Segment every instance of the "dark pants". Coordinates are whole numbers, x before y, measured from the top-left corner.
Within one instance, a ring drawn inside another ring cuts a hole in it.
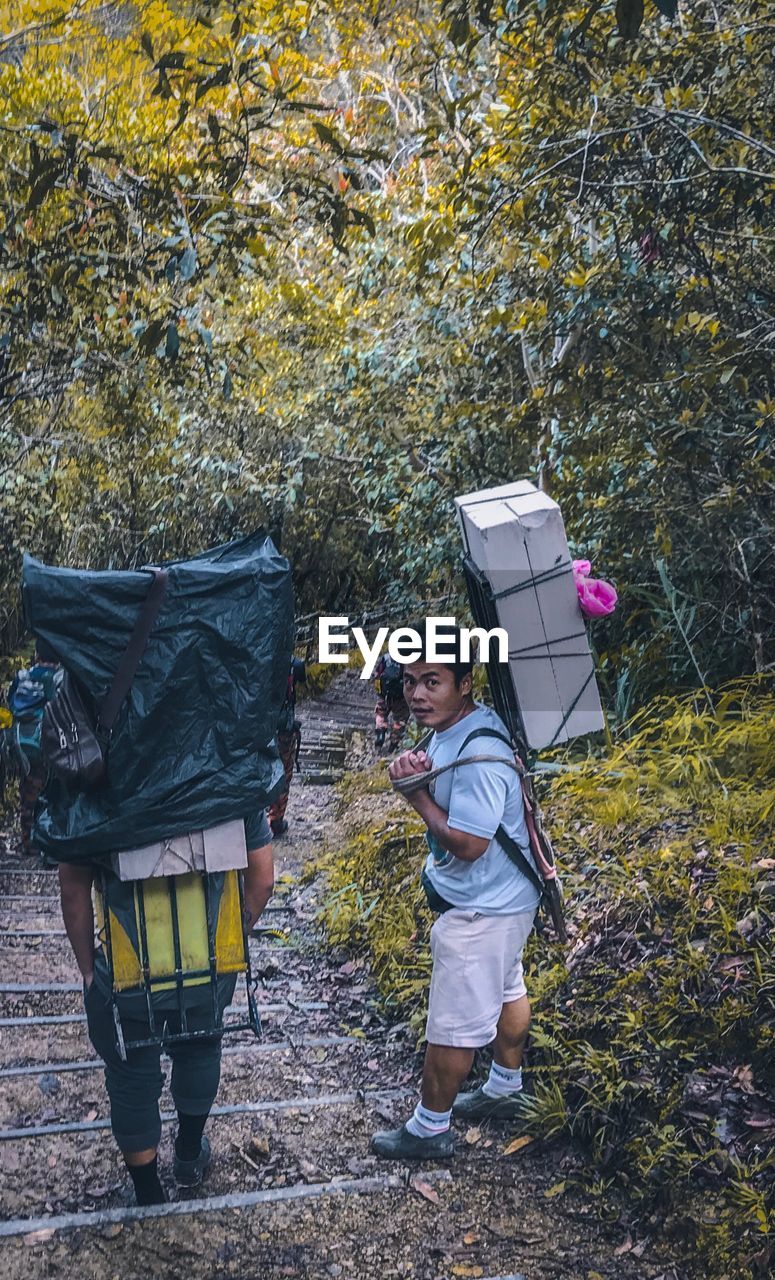
[[[402,693],[397,695],[387,696],[379,696],[375,709],[375,731],[383,737],[390,727],[389,748],[396,749],[405,731],[406,725],[409,715],[409,709]],[[388,723],[391,713],[393,717],[392,727]]]
[[[161,1136],[161,1124],[158,1104],[164,1081],[160,1063],[161,1047],[157,1045],[127,1050],[127,1062],[122,1061],[117,1050],[115,1029],[110,998],[94,981],[84,997],[90,1040],[105,1065],[105,1080],[111,1108],[111,1127],[118,1146],[125,1153],[134,1153],[157,1147]],[[169,1045],[165,1049],[172,1061],[171,1094],[177,1111],[189,1115],[208,1115],[215,1099],[220,1081],[221,1037],[214,1035],[198,1040]],[[188,1030],[204,1029],[212,1026],[212,1008],[209,1002],[186,1008]],[[143,1039],[149,1036],[148,1020],[128,1017],[122,1013],[121,1021],[125,1040]],[[231,1000],[236,980],[221,978],[219,982],[219,996],[223,1009]],[[159,1026],[166,1017],[169,1033],[180,1032],[179,1013],[160,1011],[157,1016]]]
[[[279,732],[277,736],[279,753],[285,770],[285,789],[282,795],[277,798],[269,808],[268,815],[270,823],[278,823],[284,819],[289,797],[289,793],[293,777],[295,761],[295,755],[299,738],[298,729],[291,732]]]

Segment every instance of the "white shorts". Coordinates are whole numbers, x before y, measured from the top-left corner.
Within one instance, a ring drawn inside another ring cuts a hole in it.
[[[503,916],[484,915],[476,911],[454,908],[439,916],[431,930],[432,971],[426,1036],[428,1043],[461,1048],[479,1048],[493,1041],[503,1005],[526,995],[522,961],[523,950],[532,928],[535,915],[533,911]]]

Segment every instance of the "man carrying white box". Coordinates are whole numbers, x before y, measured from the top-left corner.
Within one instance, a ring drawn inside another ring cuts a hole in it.
[[[390,778],[396,785],[462,758],[484,754],[502,756],[504,762],[477,762],[449,770],[405,796],[426,823],[429,852],[422,878],[430,906],[439,914],[431,930],[432,969],[421,1101],[402,1128],[375,1134],[371,1148],[382,1158],[406,1160],[446,1159],[454,1155],[451,1116],[475,1122],[490,1117],[513,1119],[519,1115],[522,1098],[522,1056],[530,1021],[530,1008],[523,977],[522,955],[539,903],[541,883],[531,855],[521,788],[505,724],[491,709],[473,701],[471,660],[462,661],[460,631],[453,629],[445,641],[446,661],[430,660],[428,637],[423,637],[422,657],[405,665],[404,694],[417,723],[434,733],[425,750],[405,751],[389,767]],[[488,1081],[474,1092],[457,1093],[472,1068],[475,1050],[494,1041],[494,1056]],[[504,850],[507,843],[516,845],[536,879],[521,872]]]

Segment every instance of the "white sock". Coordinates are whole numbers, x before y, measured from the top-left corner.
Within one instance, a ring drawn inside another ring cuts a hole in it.
[[[416,1137],[425,1139],[435,1137],[448,1131],[451,1123],[451,1109],[444,1112],[435,1112],[425,1107],[419,1102],[416,1107],[414,1113],[406,1123],[407,1130]]]
[[[512,1070],[501,1066],[493,1061],[491,1065],[490,1074],[488,1079],[483,1086],[483,1092],[489,1097],[506,1097],[522,1090],[522,1067]]]

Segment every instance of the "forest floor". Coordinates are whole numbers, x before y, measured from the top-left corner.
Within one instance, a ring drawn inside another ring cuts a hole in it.
[[[405,1026],[390,1027],[366,964],[330,950],[316,918],[327,889],[322,875],[309,875],[325,847],[337,847],[354,826],[373,821],[395,801],[387,795],[366,796],[343,816],[339,796],[316,769],[291,791],[288,834],[277,843],[277,892],[262,923],[283,934],[252,939],[253,962],[262,979],[263,1041],[242,1032],[226,1036],[220,1093],[208,1129],[215,1160],[197,1200],[183,1200],[165,1173],[172,1202],[160,1211],[134,1211],[124,1170],[106,1124],[107,1102],[102,1075],[86,1036],[77,970],[63,933],[54,873],[19,855],[11,831],[0,842],[0,1176],[0,1255],[3,1280],[78,1275],[84,1280],[203,1276],[251,1278],[369,1276],[448,1280],[458,1277],[522,1277],[526,1280],[596,1280],[618,1278],[685,1280],[657,1240],[634,1248],[624,1208],[609,1200],[607,1209],[569,1186],[580,1159],[567,1145],[533,1143],[512,1156],[504,1153],[512,1135],[495,1125],[460,1133],[457,1159],[447,1168],[389,1166],[369,1154],[370,1133],[402,1122],[416,1096],[422,1060]],[[349,672],[303,713],[308,735],[368,726],[368,690]],[[348,768],[371,759],[367,733],[349,735]],[[160,1163],[170,1171],[172,1126],[165,1123]],[[165,1088],[162,1111],[172,1110]]]

